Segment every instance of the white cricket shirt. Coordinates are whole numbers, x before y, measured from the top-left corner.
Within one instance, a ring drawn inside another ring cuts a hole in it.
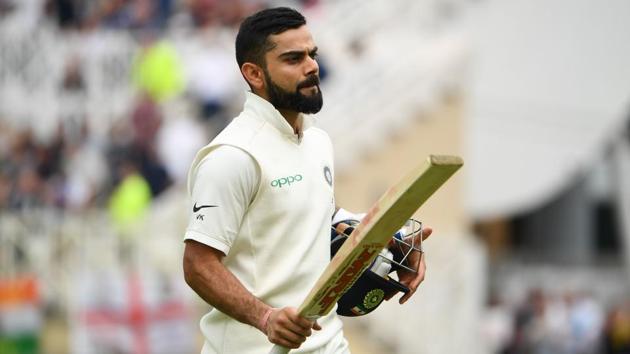
[[[224,264],[250,292],[272,307],[299,306],[330,260],[330,226],[334,208],[333,183],[333,151],[329,137],[325,132],[312,126],[311,117],[303,116],[303,133],[300,139],[284,118],[270,103],[256,95],[248,92],[243,112],[236,118],[208,145],[200,150],[191,167],[188,183],[191,215],[185,239],[192,239],[220,250],[226,254]],[[212,310],[201,319],[201,329],[206,339],[203,353],[265,353],[272,347],[266,336],[254,327],[241,323],[216,310]],[[341,331],[342,325],[334,310],[318,321],[324,329],[314,332],[297,352],[307,352],[322,347]]]

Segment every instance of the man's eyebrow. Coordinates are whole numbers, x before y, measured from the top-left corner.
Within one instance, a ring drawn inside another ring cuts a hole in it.
[[[289,51],[282,53],[277,57],[282,58],[294,56],[303,56],[305,52],[304,50],[289,50]],[[314,53],[316,53],[318,49],[318,47],[311,48],[313,49],[308,50],[308,54],[311,55]]]

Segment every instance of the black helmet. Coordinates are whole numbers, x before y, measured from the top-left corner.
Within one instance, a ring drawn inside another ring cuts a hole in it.
[[[410,253],[414,251],[422,252],[421,241],[417,242],[416,239],[421,240],[422,237],[413,237],[422,234],[422,224],[418,221],[411,219],[392,238],[388,247],[384,248],[369,267],[358,277],[356,281],[341,297],[338,301],[337,314],[344,316],[362,316],[374,311],[384,300],[390,298],[399,292],[407,293],[410,289],[388,275],[399,269],[404,268],[415,272],[418,269],[411,269],[406,262]],[[332,258],[358,224],[359,220],[344,220],[332,226],[331,235],[331,256]],[[344,224],[349,226],[342,230],[337,225]]]

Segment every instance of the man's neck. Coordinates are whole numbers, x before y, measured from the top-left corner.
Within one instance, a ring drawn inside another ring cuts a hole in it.
[[[290,110],[285,110],[281,109],[277,111],[281,112],[280,113],[291,126],[296,133],[300,131],[301,129],[301,122],[302,121],[298,120],[299,114],[300,113]]]
[[[302,130],[302,120],[298,119],[300,113],[292,110],[278,109],[278,111],[284,118],[287,122],[293,129],[293,130],[297,135],[301,136]],[[254,93],[269,102],[269,97],[265,94],[267,93],[252,91]]]

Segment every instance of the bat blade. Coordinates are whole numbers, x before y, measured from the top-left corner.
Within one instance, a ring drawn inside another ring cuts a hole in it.
[[[458,156],[430,155],[424,163],[413,170],[399,182],[391,187],[371,208],[358,226],[344,243],[333,258],[298,309],[300,315],[310,319],[314,319],[326,315],[346,290],[352,286],[357,279],[392,238],[393,234],[463,165],[463,160]],[[271,354],[287,353],[288,349],[275,345]]]

